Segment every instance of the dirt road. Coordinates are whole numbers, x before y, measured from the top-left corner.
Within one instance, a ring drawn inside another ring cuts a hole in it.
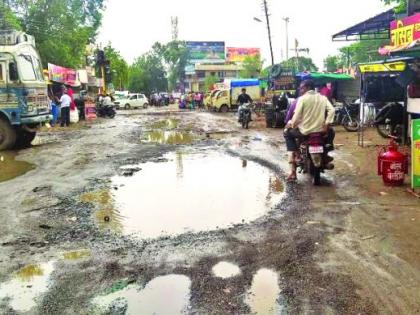
[[[420,246],[419,242],[420,202],[400,188],[384,188],[375,174],[375,149],[358,149],[355,135],[338,130],[336,143],[343,144],[335,152],[336,170],[324,176],[323,187],[312,187],[304,175],[294,184],[284,183],[287,167],[281,130],[263,129],[264,123],[256,118],[250,130],[240,130],[233,114],[222,115],[204,112],[180,112],[173,108],[153,109],[138,111],[121,111],[114,120],[100,120],[68,130],[45,131],[39,134],[32,147],[18,152],[2,153],[0,184],[0,313],[13,314],[342,314],[420,314]]]

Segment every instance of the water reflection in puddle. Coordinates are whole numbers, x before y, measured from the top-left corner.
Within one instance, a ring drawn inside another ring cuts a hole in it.
[[[277,302],[280,296],[280,290],[278,282],[278,275],[274,271],[267,269],[260,269],[254,276],[251,288],[248,293],[246,299],[246,303],[250,306],[252,314],[260,315],[265,315],[278,314],[282,313],[282,308]]]
[[[103,310],[107,310],[116,302],[122,299],[127,303],[127,309],[126,314],[157,314],[161,315],[170,314],[183,314],[187,309],[189,304],[191,280],[187,277],[182,275],[169,275],[155,278],[146,285],[144,289],[139,289],[138,285],[130,285],[123,289],[105,296],[96,297],[93,301],[93,305]]]
[[[146,133],[146,141],[148,142],[160,144],[179,145],[191,144],[196,138],[193,133],[189,132],[166,131],[160,130],[156,130]]]
[[[0,182],[7,181],[22,175],[35,168],[34,165],[24,161],[19,161],[15,160],[16,153],[12,152],[0,152]]]
[[[173,129],[177,128],[179,120],[177,119],[170,118],[168,119],[160,120],[155,122],[151,124],[151,128],[156,129]]]
[[[233,277],[241,273],[241,272],[240,268],[236,265],[228,262],[220,262],[213,267],[212,270],[215,276],[223,279]]]
[[[281,200],[282,192],[282,185],[272,185],[276,180],[276,175],[269,170],[256,163],[248,161],[245,168],[241,159],[222,154],[214,153],[207,155],[195,154],[185,155],[178,153],[165,156],[169,161],[160,163],[151,162],[141,165],[142,171],[130,177],[117,176],[113,178],[113,185],[121,188],[114,192],[115,206],[120,217],[124,234],[138,233],[143,237],[152,238],[167,234],[178,234],[188,231],[203,231],[226,227],[234,223],[249,222],[263,215]],[[99,221],[104,216],[100,214]]]
[[[48,281],[50,276],[54,269],[53,267],[54,261],[40,265],[30,265],[26,266],[17,272],[11,280],[0,285],[0,300],[7,298],[9,300],[9,304],[15,311],[26,312],[36,306],[36,297],[46,292],[48,287]]]

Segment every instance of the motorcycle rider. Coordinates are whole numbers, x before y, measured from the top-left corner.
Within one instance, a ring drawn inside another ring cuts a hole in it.
[[[254,102],[253,101],[252,98],[246,93],[246,89],[244,88],[241,89],[242,93],[238,96],[237,100],[237,104],[239,104],[238,113],[238,122],[241,122],[241,112],[243,108],[241,107],[245,104]],[[250,117],[251,119],[252,122],[252,117]]]
[[[287,179],[288,181],[297,180],[296,171],[299,148],[298,139],[299,139],[312,133],[329,133],[329,138],[327,141],[331,143],[334,137],[333,130],[329,129],[329,125],[333,123],[335,110],[327,98],[316,92],[315,91],[315,83],[311,80],[305,80],[300,84],[299,91],[300,96],[297,102],[295,111],[291,120],[287,123],[284,136],[285,137],[291,171]]]

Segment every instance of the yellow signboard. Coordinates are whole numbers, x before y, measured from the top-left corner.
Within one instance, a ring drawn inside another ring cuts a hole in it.
[[[359,64],[359,68],[362,74],[363,73],[367,73],[384,72],[400,72],[404,71],[406,67],[406,63],[404,62],[387,62],[389,63],[384,62],[386,63],[374,64]]]

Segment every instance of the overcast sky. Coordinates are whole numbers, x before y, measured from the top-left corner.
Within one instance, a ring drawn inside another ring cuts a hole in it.
[[[123,56],[130,63],[138,56],[148,51],[156,40],[164,43],[171,40],[171,16],[179,16],[179,39],[189,41],[225,41],[227,47],[261,47],[262,55],[268,65],[270,58],[267,31],[264,24],[253,21],[254,16],[264,20],[261,4],[261,0],[143,0],[107,0],[107,7],[104,14],[103,25],[99,34],[99,42],[106,45],[109,41]],[[388,9],[379,0],[267,0],[269,4],[275,63],[280,62],[285,54],[285,24],[282,18],[289,17],[289,47],[293,48],[296,37],[301,48],[310,48],[310,55],[318,66],[322,68],[323,60],[328,54],[334,54],[342,44],[332,43],[331,35]],[[289,57],[295,53],[289,51]]]

